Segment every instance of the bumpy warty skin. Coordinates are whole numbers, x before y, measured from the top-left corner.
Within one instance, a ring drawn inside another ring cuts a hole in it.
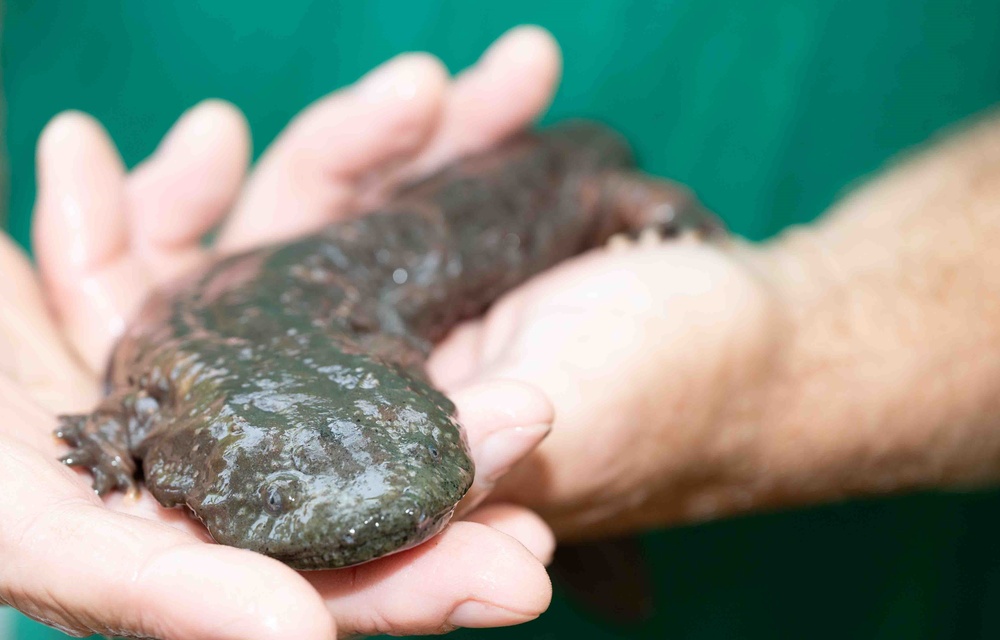
[[[165,376],[164,391],[155,397],[157,416],[133,453],[142,459],[146,486],[163,505],[189,505],[218,542],[259,551],[303,570],[356,564],[417,543],[441,530],[473,480],[473,467],[463,433],[453,418],[454,406],[419,374],[371,354],[370,340],[343,320],[330,321],[335,297],[319,295],[319,283],[298,281],[302,271],[278,265],[285,260],[297,263],[301,243],[269,254],[254,253],[221,262],[194,284],[158,294],[145,307],[142,324],[136,324],[118,351],[113,370],[115,384],[128,388],[136,382],[133,371],[148,371],[147,389]],[[380,336],[380,346],[403,355],[414,350],[403,338]]]
[[[108,396],[91,415],[65,417],[58,434],[76,448],[65,461],[92,468],[98,493],[132,486],[133,459],[139,461],[146,486],[163,505],[189,507],[218,542],[262,552],[299,569],[333,568],[359,563],[418,544],[442,529],[473,481],[474,466],[451,402],[428,382],[422,367],[433,345],[461,320],[477,315],[503,293],[547,267],[598,244],[614,232],[652,226],[668,229],[691,203],[680,190],[643,178],[621,178],[632,160],[628,148],[615,133],[592,123],[576,123],[543,132],[518,135],[492,150],[460,160],[427,179],[399,190],[387,205],[294,242],[223,258],[153,293],[118,343],[109,364]]]

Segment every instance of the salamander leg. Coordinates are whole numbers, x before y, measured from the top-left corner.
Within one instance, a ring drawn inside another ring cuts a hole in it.
[[[705,240],[716,239],[725,235],[726,229],[722,221],[702,206],[690,190],[676,183],[637,172],[622,172],[604,174],[591,183],[588,198],[592,198],[601,213],[596,230],[596,245],[607,241],[609,249],[616,250],[631,246],[630,240],[637,240],[641,245],[655,244],[664,239],[675,238]]]
[[[73,449],[60,460],[68,465],[86,467],[93,474],[93,489],[101,496],[115,489],[121,489],[133,495],[138,490],[135,478],[136,466],[128,448],[127,419],[119,412],[103,410],[100,406],[93,414],[59,416],[60,424],[54,433],[57,437],[67,442]]]

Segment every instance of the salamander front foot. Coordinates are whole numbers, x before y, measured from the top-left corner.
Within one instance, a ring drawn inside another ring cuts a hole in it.
[[[590,182],[589,200],[600,203],[597,208],[605,211],[604,224],[598,226],[597,237],[604,240],[611,251],[619,251],[636,246],[656,246],[665,240],[679,240],[687,242],[717,240],[727,235],[725,226],[719,218],[704,208],[689,189],[673,182],[632,171],[620,171],[602,175],[599,179]]]
[[[73,449],[59,460],[70,466],[86,467],[93,476],[93,488],[97,494],[102,496],[118,488],[132,495],[138,494],[138,487],[135,479],[136,465],[127,448],[124,428],[114,416],[100,414],[68,415],[59,417],[60,425],[55,431],[55,436],[67,442]]]
[[[696,230],[691,228],[671,229],[669,236],[656,227],[647,227],[639,232],[631,234],[623,233],[618,233],[610,237],[605,244],[606,249],[614,253],[621,253],[632,249],[637,246],[642,247],[655,247],[660,246],[669,241],[687,244],[696,244],[704,241],[704,236]]]

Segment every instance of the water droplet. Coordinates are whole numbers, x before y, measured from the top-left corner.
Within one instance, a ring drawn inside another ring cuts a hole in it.
[[[394,270],[392,276],[393,280],[396,284],[401,285],[407,281],[408,277],[408,272],[402,268],[398,268]]]

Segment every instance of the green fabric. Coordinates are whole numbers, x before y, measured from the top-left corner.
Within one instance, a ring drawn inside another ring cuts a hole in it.
[[[553,30],[566,52],[565,79],[547,120],[589,115],[614,124],[632,138],[647,169],[689,183],[736,231],[757,239],[816,216],[854,181],[929,134],[1000,100],[1000,3],[989,0],[757,0],[676,0],[668,2],[395,2],[220,1],[209,3],[104,2],[47,4],[18,0],[8,4],[2,55],[9,114],[8,140],[12,168],[10,228],[18,240],[26,242],[33,194],[32,147],[44,122],[65,108],[88,110],[106,124],[131,166],[148,153],[181,110],[206,97],[231,99],[249,115],[259,152],[299,108],[402,50],[430,50],[456,70],[466,65],[501,32],[519,23],[534,22]],[[539,638],[652,636],[665,633],[674,638],[1000,638],[1000,546],[995,545],[1000,493],[968,495],[927,495],[826,507],[683,528],[646,537],[650,566],[659,577],[657,617],[651,623],[630,630],[603,623],[558,594],[549,614],[515,631],[462,632],[460,636]],[[58,637],[22,620],[18,640]]]

